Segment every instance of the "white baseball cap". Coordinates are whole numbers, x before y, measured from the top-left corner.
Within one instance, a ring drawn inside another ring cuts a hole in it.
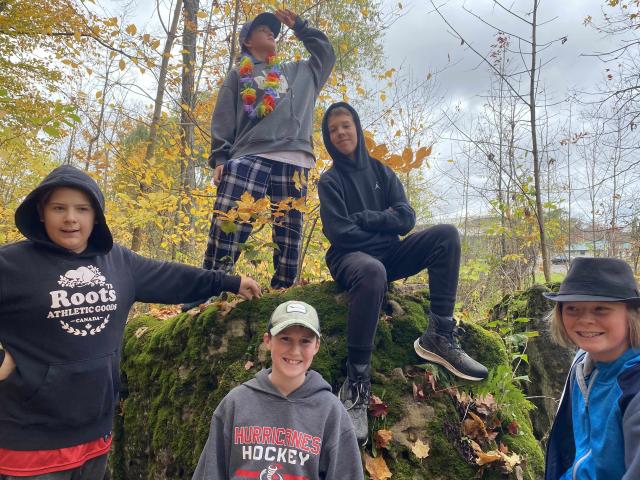
[[[310,305],[301,301],[292,300],[280,304],[274,311],[271,316],[267,329],[272,336],[277,335],[285,329],[294,325],[298,325],[310,329],[320,338],[320,326],[318,316],[316,310]]]

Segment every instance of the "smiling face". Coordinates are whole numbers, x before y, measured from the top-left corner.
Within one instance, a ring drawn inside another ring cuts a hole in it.
[[[605,362],[613,361],[623,354],[630,346],[629,333],[629,324],[626,304],[622,302],[565,302],[562,306],[562,321],[568,336],[578,347],[588,352],[594,360]]]
[[[358,138],[356,125],[351,114],[340,111],[330,115],[327,122],[327,126],[329,133],[329,137],[331,142],[339,152],[353,160],[355,157],[355,152],[358,145]]]
[[[275,52],[276,48],[275,38],[273,33],[269,27],[265,25],[258,25],[253,29],[248,37],[244,42],[244,47],[255,57],[260,58],[273,52]]]
[[[89,237],[94,227],[96,215],[90,198],[83,190],[65,187],[58,187],[51,193],[42,207],[40,213],[47,235],[52,242],[59,246],[76,253],[82,253],[87,247]]]
[[[277,335],[273,336],[265,333],[264,342],[271,353],[272,365],[271,381],[285,396],[304,383],[306,372],[310,367],[313,359],[320,347],[320,341],[313,331],[301,326],[295,325],[285,329]]]

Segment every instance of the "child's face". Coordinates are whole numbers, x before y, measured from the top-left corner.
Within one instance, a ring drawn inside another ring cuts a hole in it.
[[[338,114],[330,116],[327,125],[331,142],[340,153],[352,159],[358,143],[357,130],[352,116],[348,114]]]
[[[244,42],[246,47],[251,52],[256,52],[267,53],[275,52],[276,47],[274,34],[268,26],[264,25],[260,25],[253,29],[248,38]]]
[[[305,327],[294,325],[286,329],[277,335],[273,336],[265,334],[264,341],[271,353],[272,365],[272,372],[282,378],[295,382],[303,379],[307,371],[310,367],[313,359],[319,349],[320,341],[313,332]]]
[[[44,206],[41,213],[46,233],[51,241],[59,246],[76,253],[81,253],[86,249],[89,237],[95,223],[95,212],[89,197],[85,192],[73,188],[61,187],[55,189]]]
[[[569,337],[577,346],[589,353],[594,360],[606,362],[613,361],[623,354],[630,347],[629,336],[629,329],[626,305],[622,302],[565,302],[562,306],[562,321]]]

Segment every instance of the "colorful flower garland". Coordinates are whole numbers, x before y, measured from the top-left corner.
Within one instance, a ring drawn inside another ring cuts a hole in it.
[[[252,59],[249,55],[243,55],[239,64],[239,71],[241,79],[242,88],[240,95],[243,101],[244,109],[251,118],[263,118],[271,113],[275,107],[275,100],[280,84],[281,66],[275,54],[272,54],[267,57],[267,64],[270,69],[266,74],[264,84],[264,94],[260,103],[255,107],[257,96],[256,90],[253,86],[254,80],[253,76],[254,70],[254,63]]]

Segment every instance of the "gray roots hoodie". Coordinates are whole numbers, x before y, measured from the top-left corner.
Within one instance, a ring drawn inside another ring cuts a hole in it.
[[[286,397],[281,394],[268,378],[270,370],[262,370],[252,379],[232,390],[219,404],[212,417],[209,435],[192,480],[218,480],[256,478],[264,480],[305,479],[357,480],[364,479],[360,454],[352,424],[345,409],[331,392],[330,386],[317,372],[309,370],[303,385]]]

